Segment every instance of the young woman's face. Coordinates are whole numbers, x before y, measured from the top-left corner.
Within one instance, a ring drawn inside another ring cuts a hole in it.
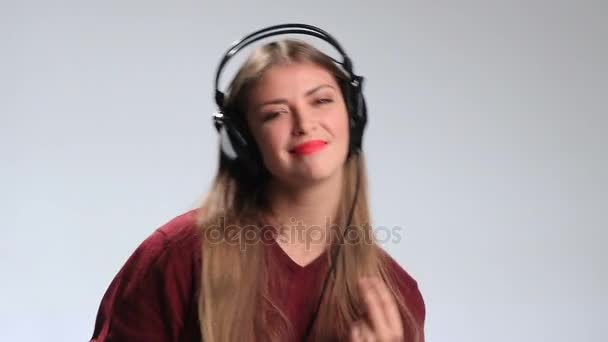
[[[290,64],[273,66],[258,80],[250,93],[247,116],[249,127],[260,150],[265,165],[273,176],[279,181],[293,185],[323,180],[340,174],[348,151],[349,130],[347,110],[340,88],[332,75],[322,67],[309,63],[294,63]]]

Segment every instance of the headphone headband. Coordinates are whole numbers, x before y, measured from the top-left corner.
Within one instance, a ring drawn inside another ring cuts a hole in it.
[[[224,55],[217,69],[214,82],[215,96],[216,104],[221,108],[223,108],[225,96],[223,92],[219,90],[219,82],[221,74],[225,65],[234,55],[247,46],[259,40],[273,36],[287,34],[301,34],[313,36],[323,40],[330,44],[339,52],[342,57],[342,61],[333,60],[342,66],[351,79],[351,82],[358,82],[358,79],[354,73],[352,63],[350,59],[336,39],[325,31],[315,26],[305,24],[293,23],[291,24],[280,24],[264,28],[254,32],[233,43]]]

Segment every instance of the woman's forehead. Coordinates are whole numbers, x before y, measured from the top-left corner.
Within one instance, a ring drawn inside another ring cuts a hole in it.
[[[327,84],[337,89],[337,84],[332,74],[324,68],[315,64],[309,63],[291,63],[272,66],[255,82],[251,90],[251,100],[261,97],[270,96],[283,93],[287,93],[296,90],[305,91],[323,84]]]

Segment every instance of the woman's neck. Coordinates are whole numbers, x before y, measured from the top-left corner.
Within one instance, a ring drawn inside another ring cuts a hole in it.
[[[283,186],[277,183],[271,183],[269,193],[270,203],[274,214],[272,219],[279,229],[279,235],[283,244],[299,249],[304,245],[308,251],[316,251],[323,250],[326,246],[329,230],[335,219],[342,191],[342,174],[336,174],[335,176],[315,184],[296,188]]]

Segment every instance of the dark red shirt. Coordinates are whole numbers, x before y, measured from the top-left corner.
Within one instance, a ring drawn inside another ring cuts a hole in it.
[[[126,341],[133,342],[178,341],[197,342],[201,340],[198,317],[197,300],[201,262],[200,239],[195,228],[197,210],[193,210],[174,218],[159,228],[138,247],[115,277],[104,295],[99,308],[91,341]],[[306,326],[314,310],[315,299],[309,298],[311,288],[318,288],[324,279],[327,268],[327,261],[325,257],[319,257],[307,265],[301,266],[293,261],[276,242],[268,243],[268,251],[281,267],[269,274],[271,283],[273,277],[288,277],[288,287],[280,290],[273,298],[293,323],[296,335],[301,339],[305,333]],[[390,257],[390,267],[399,280],[399,288],[421,327],[425,324],[425,305],[416,281]]]

